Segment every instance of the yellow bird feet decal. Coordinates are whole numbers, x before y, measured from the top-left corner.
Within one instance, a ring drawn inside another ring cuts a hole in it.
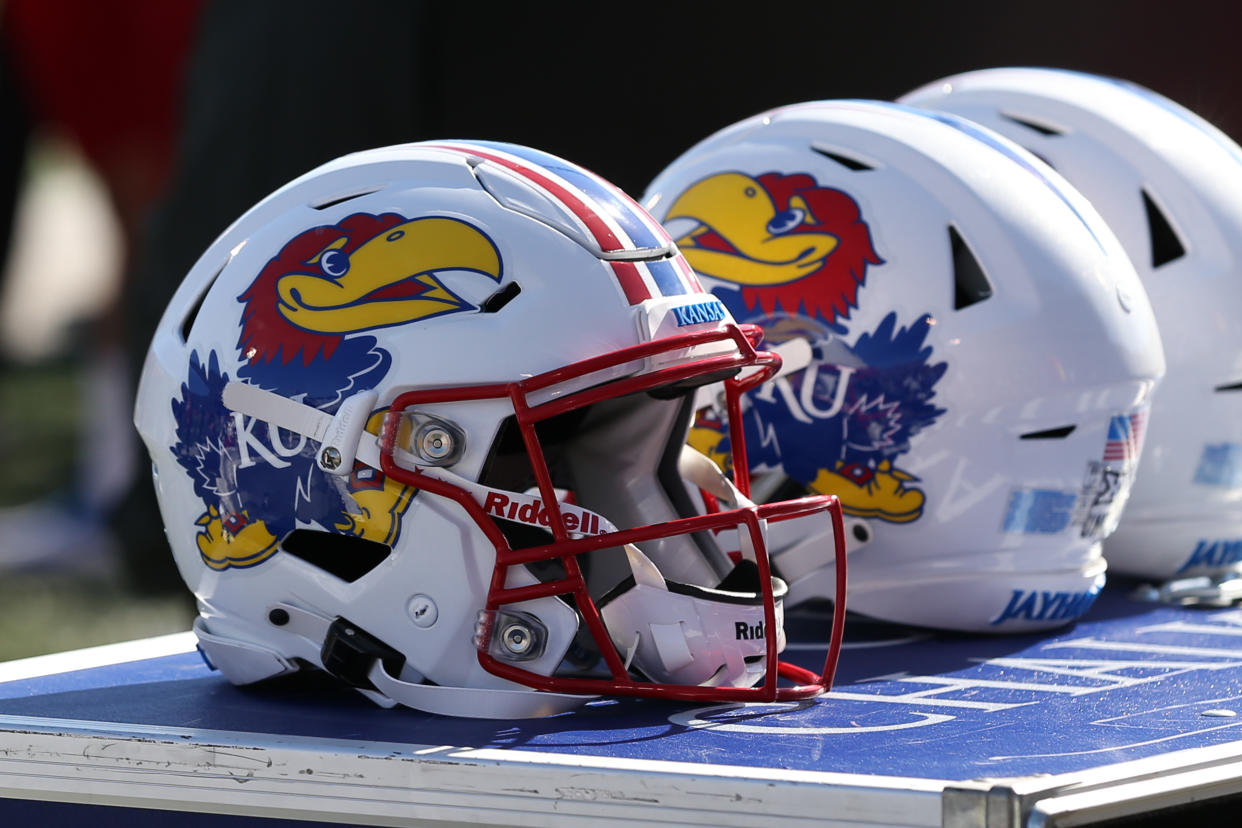
[[[417,489],[386,478],[376,470],[359,466],[350,481],[350,494],[357,507],[342,512],[339,521],[334,524],[334,529],[363,539],[389,545],[395,543],[400,530],[400,521]],[[379,436],[387,408],[372,412],[366,426],[367,432]],[[403,421],[397,437],[399,443],[407,444],[410,439],[408,421]]]
[[[839,498],[844,513],[858,517],[870,517],[897,523],[911,522],[923,513],[925,495],[921,489],[905,486],[908,481],[918,480],[914,475],[892,467],[890,460],[884,460],[874,469],[856,464],[847,464],[838,460],[834,470],[821,469],[809,487],[819,494],[834,494]]]
[[[334,525],[337,530],[367,540],[389,545],[394,543],[400,528],[400,520],[413,495],[415,489],[387,480],[383,488],[370,488],[351,491],[352,496],[358,507],[358,511],[342,513],[342,520]]]
[[[267,529],[263,521],[250,521],[248,514],[244,512],[223,516],[215,506],[210,506],[195,522],[200,527],[196,540],[203,561],[212,569],[223,570],[232,567],[246,567],[261,563],[277,551],[277,540]]]

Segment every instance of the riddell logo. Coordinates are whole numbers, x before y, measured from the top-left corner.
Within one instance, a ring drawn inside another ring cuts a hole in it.
[[[487,493],[484,508],[487,513],[493,516],[534,526],[550,527],[550,516],[541,499],[534,498],[524,502],[517,498],[512,498],[500,492],[491,491]],[[561,511],[566,530],[587,535],[600,535],[600,519],[598,515],[587,511],[578,512],[570,505],[561,503]]]
[[[745,622],[739,621],[735,623],[735,636],[737,640],[762,640],[765,636],[763,621],[755,625],[750,625]]]

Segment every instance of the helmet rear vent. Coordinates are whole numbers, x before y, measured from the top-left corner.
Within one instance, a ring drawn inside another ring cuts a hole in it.
[[[1223,392],[1242,391],[1242,381],[1218,385],[1213,389],[1217,392]]]
[[[1025,433],[1020,435],[1020,439],[1025,440],[1060,439],[1067,437],[1076,429],[1076,425],[1068,425],[1044,430]]]
[[[326,201],[309,205],[313,209],[321,211],[333,206],[377,192],[379,188],[375,188],[359,192],[337,197]]]
[[[217,280],[229,262],[227,260],[210,279],[184,318],[180,327],[180,332],[183,343],[188,342],[190,333],[205,300]]]
[[[1004,113],[1000,113],[1001,117],[1007,120],[1045,136],[1059,136],[1064,134],[1064,130],[1046,124],[1040,123],[1024,118]]]
[[[951,245],[954,275],[954,309],[960,310],[983,301],[991,297],[993,292],[992,287],[983,269],[973,252],[955,228],[951,224],[948,228]]]
[[[1025,150],[1033,155],[1050,168],[1056,169],[1055,165],[1045,156],[1028,147],[1024,147]]]
[[[852,171],[866,171],[874,169],[874,165],[863,161],[855,157],[846,156],[838,151],[830,150],[812,145],[811,149],[817,153],[843,166]]]
[[[1165,214],[1144,188],[1142,195],[1150,235],[1152,268],[1158,268],[1185,255],[1185,247]]]
[[[283,551],[349,583],[356,581],[380,565],[392,552],[388,545],[350,535],[307,529],[296,529],[285,537],[281,545]]]

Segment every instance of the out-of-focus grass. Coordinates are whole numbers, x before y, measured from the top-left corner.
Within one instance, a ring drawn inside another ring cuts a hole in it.
[[[75,466],[74,457],[79,438],[78,425],[82,418],[78,373],[70,362],[63,360],[44,364],[19,366],[0,364],[0,506],[17,505],[45,495],[69,483]],[[4,558],[0,549],[0,564]]]
[[[0,661],[186,630],[193,616],[192,598],[186,590],[159,595],[139,594],[129,589],[119,561],[111,568],[95,565],[75,572],[73,559],[61,562],[60,568],[16,569],[5,564],[6,543],[18,543],[18,538],[5,538],[0,527]],[[63,493],[70,485],[76,468],[76,453],[80,440],[79,426],[89,414],[89,407],[81,398],[78,368],[67,360],[29,366],[0,365],[0,509]]]
[[[194,614],[190,593],[159,596],[135,596],[116,581],[50,572],[0,576],[0,661],[188,630]]]

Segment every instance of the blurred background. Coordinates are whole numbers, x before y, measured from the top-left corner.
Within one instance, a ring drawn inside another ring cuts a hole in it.
[[[725,14],[719,4],[469,4],[320,0],[109,0],[0,0],[0,660],[187,629],[194,611],[166,549],[142,451],[129,424],[135,378],[158,314],[199,252],[246,208],[291,178],[345,152],[399,142],[437,138],[485,138],[533,145],[588,166],[636,196],[679,153],[720,127],[773,106],[820,98],[891,98],[953,72],[1003,65],[1053,66],[1107,74],[1139,82],[1186,105],[1237,138],[1242,136],[1242,62],[1237,43],[1242,7],[1232,2],[907,2],[754,4],[745,14]]]

